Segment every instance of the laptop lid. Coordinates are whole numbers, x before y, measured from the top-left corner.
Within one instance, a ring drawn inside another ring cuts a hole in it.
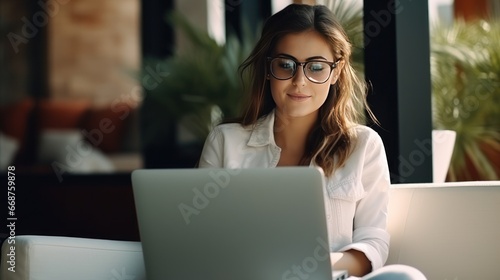
[[[308,167],[279,167],[229,170],[225,169],[149,169],[137,170],[132,173],[132,183],[147,275],[148,279],[246,279],[250,280],[303,279],[332,279],[323,193],[323,178],[320,170]]]

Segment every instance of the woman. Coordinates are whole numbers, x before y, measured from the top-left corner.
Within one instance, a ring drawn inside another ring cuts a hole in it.
[[[240,168],[308,165],[322,167],[326,177],[326,209],[329,222],[329,237],[333,268],[348,270],[350,275],[361,276],[383,267],[388,255],[389,236],[386,230],[389,174],[383,143],[377,133],[359,123],[364,113],[361,103],[368,108],[364,98],[365,84],[358,79],[350,64],[351,46],[345,33],[329,9],[323,6],[314,6],[293,4],[267,19],[261,37],[253,51],[241,67],[242,75],[249,71],[251,82],[249,101],[242,117],[234,122],[219,125],[208,135],[199,163],[199,167]],[[401,274],[409,274],[410,268],[403,267]]]

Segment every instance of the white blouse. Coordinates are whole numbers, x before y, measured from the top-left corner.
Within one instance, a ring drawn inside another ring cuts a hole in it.
[[[357,133],[357,140],[353,151],[342,168],[335,170],[332,176],[326,178],[325,201],[326,214],[328,221],[329,244],[331,252],[340,252],[353,249],[363,252],[371,262],[373,271],[383,266],[387,258],[390,237],[386,229],[387,218],[388,191],[390,184],[390,179],[385,150],[381,139],[375,131],[365,126],[360,125],[355,128]],[[244,127],[237,123],[224,124],[216,126],[209,134],[205,143],[199,163],[199,167],[230,168],[276,167],[279,161],[281,149],[276,145],[273,132],[274,122],[274,112],[262,117],[255,126]]]

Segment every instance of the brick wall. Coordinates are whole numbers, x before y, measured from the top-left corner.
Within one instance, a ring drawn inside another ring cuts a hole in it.
[[[58,4],[60,9],[49,21],[47,40],[48,44],[49,91],[52,98],[57,99],[90,99],[95,104],[108,104],[113,101],[131,93],[138,84],[130,71],[138,70],[140,65],[140,0],[50,0],[54,5]]]

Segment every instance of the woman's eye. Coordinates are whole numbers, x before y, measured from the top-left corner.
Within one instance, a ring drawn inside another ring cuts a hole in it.
[[[295,67],[295,63],[292,61],[284,60],[279,63],[280,68],[285,69],[294,69]]]
[[[324,63],[310,63],[308,67],[308,69],[312,72],[320,72],[324,70],[325,68],[325,67]]]

